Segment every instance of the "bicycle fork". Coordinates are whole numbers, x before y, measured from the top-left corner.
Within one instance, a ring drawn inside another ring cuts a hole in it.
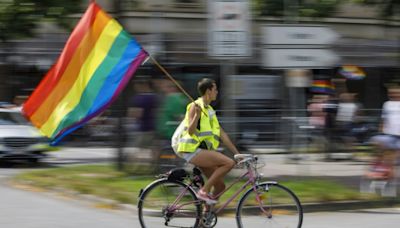
[[[266,184],[264,189],[257,189],[256,186],[253,186],[253,190],[254,190],[256,196],[256,200],[260,209],[264,215],[266,215],[268,219],[271,219],[272,217],[272,208],[271,208],[268,210],[264,209],[263,204],[264,206],[263,197],[261,195],[265,192],[269,192],[269,186],[270,185]],[[258,192],[261,191],[261,193]]]

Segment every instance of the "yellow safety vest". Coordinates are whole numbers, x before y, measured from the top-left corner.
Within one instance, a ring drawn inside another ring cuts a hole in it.
[[[215,150],[218,148],[220,141],[220,126],[214,110],[209,104],[206,108],[202,99],[199,98],[194,102],[199,105],[202,109],[200,120],[200,130],[197,128],[194,134],[190,135],[188,131],[189,121],[189,111],[193,103],[188,104],[184,121],[185,121],[185,128],[183,132],[179,141],[178,148],[179,153],[185,152],[194,153],[203,141],[209,150]]]

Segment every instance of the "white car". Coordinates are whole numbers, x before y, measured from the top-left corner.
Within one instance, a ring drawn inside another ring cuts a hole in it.
[[[0,161],[11,160],[26,160],[35,163],[47,155],[43,152],[49,151],[50,148],[49,143],[47,138],[42,136],[37,129],[28,122],[22,115],[19,108],[0,108]]]

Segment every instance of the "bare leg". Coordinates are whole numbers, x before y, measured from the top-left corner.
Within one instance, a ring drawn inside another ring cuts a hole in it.
[[[225,185],[223,181],[219,181],[212,187],[214,187],[213,191],[213,195],[216,196],[221,193],[225,189]],[[213,167],[209,168],[202,168],[202,171],[207,178],[208,179],[210,178],[213,173],[214,173],[217,168],[218,167]]]
[[[235,163],[232,159],[222,154],[215,151],[203,150],[198,154],[194,157],[190,162],[196,166],[200,167],[202,169],[206,169],[215,168],[215,171],[211,175],[208,180],[203,187],[204,192],[210,192],[211,188],[212,187],[222,182],[223,184],[223,179],[226,174],[234,167]]]

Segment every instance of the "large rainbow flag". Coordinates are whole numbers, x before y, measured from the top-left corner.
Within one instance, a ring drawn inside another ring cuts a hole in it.
[[[120,24],[100,8],[93,0],[84,14],[74,29],[57,61],[51,68],[23,106],[23,114],[39,129],[41,133],[50,138],[54,145],[63,137],[81,126],[92,118],[101,113],[114,101],[129,81],[133,74],[148,56],[139,44],[124,30]]]

